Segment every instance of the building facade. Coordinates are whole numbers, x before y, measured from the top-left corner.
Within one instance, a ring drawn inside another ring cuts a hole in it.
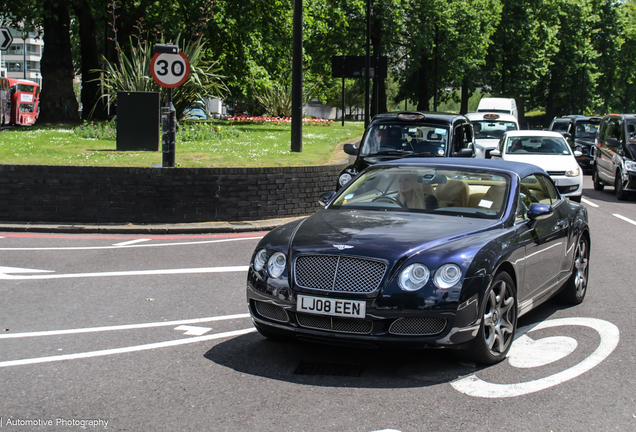
[[[2,76],[10,78],[25,79],[36,82],[42,86],[42,77],[40,68],[40,64],[43,50],[43,39],[34,33],[23,34],[20,30],[10,29],[11,34],[13,38],[13,42],[6,51],[0,51],[0,72]]]

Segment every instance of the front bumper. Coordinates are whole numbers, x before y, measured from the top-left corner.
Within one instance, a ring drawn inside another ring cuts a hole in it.
[[[578,196],[582,195],[582,174],[576,177],[556,176],[553,175],[551,176],[557,187],[561,195],[565,197],[574,196]]]
[[[483,288],[488,278],[480,277],[465,280],[463,291],[474,293],[464,301],[438,302],[434,305],[427,306],[422,294],[414,293],[404,293],[401,297],[381,295],[374,298],[345,298],[366,301],[366,318],[350,318],[311,314],[297,311],[296,306],[297,293],[286,287],[275,287],[253,277],[248,277],[247,296],[249,310],[256,327],[285,337],[337,345],[355,345],[371,347],[393,346],[415,348],[442,347],[461,347],[471,341],[476,335],[481,322],[479,313]]]

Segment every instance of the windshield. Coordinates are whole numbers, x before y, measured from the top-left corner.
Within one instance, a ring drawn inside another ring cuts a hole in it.
[[[524,136],[514,136],[508,138],[505,144],[506,149],[506,153],[513,154],[540,154],[563,155],[571,155],[570,149],[564,138],[560,137]]]
[[[569,121],[555,121],[552,125],[552,126],[550,130],[560,132],[567,132],[569,124]]]
[[[590,122],[576,122],[575,131],[575,137],[579,139],[585,139],[592,140],[596,137],[600,124],[599,122],[592,123]]]
[[[329,207],[339,209],[364,209],[371,210],[445,214],[456,216],[493,219],[500,217],[504,210],[510,181],[507,176],[477,171],[405,166],[372,169],[364,172],[349,185]]]
[[[410,125],[406,126],[396,125],[376,125],[371,127],[365,137],[360,154],[361,156],[365,156],[377,154],[406,153],[430,153],[431,155],[444,156],[448,145],[449,130],[445,127],[422,125]]]
[[[500,139],[506,131],[518,130],[516,123],[503,121],[472,121],[475,139]]]

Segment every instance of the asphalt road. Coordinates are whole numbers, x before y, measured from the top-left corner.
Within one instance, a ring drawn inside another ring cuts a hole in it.
[[[591,272],[587,297],[583,304],[570,308],[551,301],[521,318],[519,336],[507,361],[485,368],[458,361],[450,351],[383,351],[272,342],[255,333],[248,317],[245,296],[246,265],[261,233],[202,235],[88,235],[0,232],[0,428],[19,431],[113,430],[118,431],[460,431],[624,431],[636,429],[636,393],[634,319],[634,245],[636,241],[636,201],[617,202],[610,187],[602,192],[593,191],[590,176],[585,177],[584,204],[588,205],[592,232]]]

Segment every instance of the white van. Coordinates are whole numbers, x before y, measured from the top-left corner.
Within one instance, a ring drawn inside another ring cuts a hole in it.
[[[518,113],[515,99],[509,98],[482,98],[479,103],[477,110],[477,112],[482,112],[503,113],[512,115],[516,118],[518,118]]]

